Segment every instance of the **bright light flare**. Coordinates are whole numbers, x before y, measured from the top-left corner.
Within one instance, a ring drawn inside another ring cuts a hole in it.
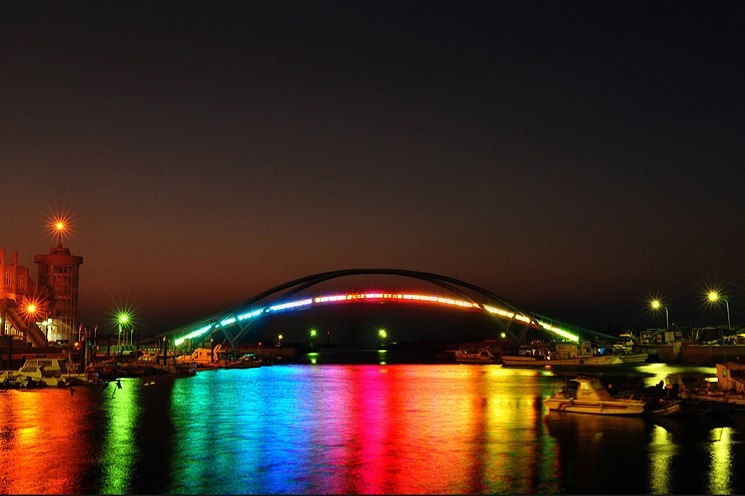
[[[72,230],[70,218],[62,214],[58,215],[54,215],[49,223],[49,227],[53,236],[57,240],[58,244],[61,244],[63,239],[66,239]]]
[[[120,307],[115,310],[113,317],[113,321],[114,327],[121,327],[121,328],[133,326],[135,325],[135,318],[134,311],[130,308]]]
[[[22,307],[22,311],[26,320],[32,321],[36,321],[37,315],[41,309],[41,305],[39,301],[34,300],[30,300]]]

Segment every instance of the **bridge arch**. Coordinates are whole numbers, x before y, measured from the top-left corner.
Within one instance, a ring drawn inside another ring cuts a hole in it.
[[[454,304],[478,309],[493,318],[496,333],[503,333],[517,344],[523,341],[529,330],[538,329],[575,341],[582,337],[602,337],[608,339],[619,339],[616,337],[557,320],[527,309],[490,291],[468,282],[440,274],[402,269],[378,268],[358,268],[316,273],[286,282],[263,291],[226,310],[209,316],[161,335],[172,336],[176,345],[187,339],[199,338],[220,331],[233,346],[237,346],[250,330],[253,323],[262,315],[299,306],[306,306],[326,302],[323,298],[291,300],[304,291],[328,281],[351,276],[398,276],[426,282],[442,288],[463,299],[448,301]],[[403,299],[408,296],[417,299],[412,295],[359,293],[348,297],[368,299],[374,301],[389,298]]]

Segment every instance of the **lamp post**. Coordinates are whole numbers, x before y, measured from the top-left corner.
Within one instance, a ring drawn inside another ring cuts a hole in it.
[[[382,329],[382,328],[378,330],[378,335],[380,342],[381,347],[386,345],[387,333],[386,329]]]
[[[129,343],[131,346],[132,342],[133,326],[131,326],[130,319],[131,319],[129,311],[120,311],[117,315],[116,320],[118,324],[118,346],[121,353],[121,346],[126,343],[126,334],[125,327],[130,323],[130,338]],[[124,339],[125,343],[122,342],[122,332],[125,332]]]
[[[668,308],[662,304],[660,300],[655,299],[651,301],[651,307],[656,310],[663,309],[664,309],[666,318],[666,329],[669,329],[669,317]]]
[[[728,329],[731,329],[730,312],[729,307],[728,300],[722,296],[716,291],[710,291],[707,296],[710,302],[716,302],[720,299],[725,302],[726,306],[727,317],[728,325]]]

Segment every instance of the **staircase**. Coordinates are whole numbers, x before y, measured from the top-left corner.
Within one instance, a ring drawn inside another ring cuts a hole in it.
[[[47,345],[45,335],[33,321],[28,321],[19,314],[17,302],[7,299],[3,302],[0,302],[0,312],[2,312],[3,316],[12,327],[22,332],[27,339],[36,347],[44,347]]]

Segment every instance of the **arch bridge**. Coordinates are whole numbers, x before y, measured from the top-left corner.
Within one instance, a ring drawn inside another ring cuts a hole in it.
[[[439,274],[401,269],[383,269],[346,269],[314,274],[289,281],[266,290],[229,309],[209,316],[160,335],[170,337],[176,347],[188,339],[201,339],[220,331],[232,346],[237,347],[250,331],[252,325],[265,316],[300,309],[352,302],[382,302],[393,301],[405,303],[435,304],[454,308],[480,311],[492,318],[495,328],[495,336],[503,334],[516,344],[523,343],[529,330],[540,330],[564,340],[577,342],[581,339],[597,337],[618,341],[618,337],[606,334],[554,319],[529,310],[474,284]],[[444,295],[410,291],[367,289],[350,292],[334,290],[325,292],[321,291],[322,283],[350,276],[397,276],[427,283],[445,291]]]

